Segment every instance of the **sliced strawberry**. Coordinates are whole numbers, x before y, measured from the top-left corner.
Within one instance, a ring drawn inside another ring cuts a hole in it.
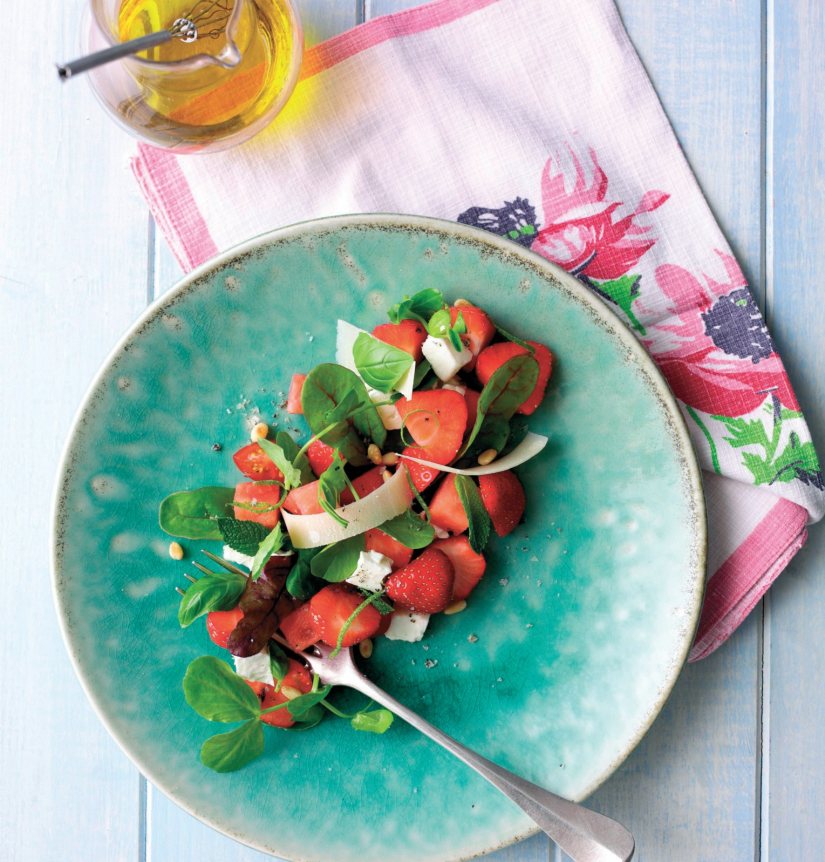
[[[474,390],[467,388],[463,396],[467,405],[468,418],[465,433],[469,433],[474,426],[477,418],[480,393]]]
[[[329,646],[336,646],[342,630],[349,619],[363,601],[361,593],[345,584],[334,583],[324,587],[312,597],[309,604],[319,620],[321,631],[321,641]],[[349,647],[376,634],[381,622],[381,613],[372,605],[366,605],[351,622],[344,635],[342,642],[342,647]]]
[[[315,475],[320,477],[321,474],[332,465],[335,455],[336,449],[315,438],[309,445],[306,452],[307,459],[311,468]]]
[[[302,395],[303,385],[308,375],[295,373],[292,377],[287,398],[287,412],[294,414],[303,414],[302,401]]]
[[[318,497],[319,479],[290,490],[286,497],[284,504],[284,509],[289,513],[302,515],[323,513],[323,509],[318,501]]]
[[[237,607],[233,609],[225,611],[215,611],[208,613],[206,623],[207,631],[211,639],[216,645],[225,649],[228,648],[228,638],[244,614],[240,608]]]
[[[511,470],[479,477],[480,492],[483,504],[491,519],[494,530],[500,536],[505,536],[514,530],[524,514],[526,503],[525,492],[519,480]]]
[[[459,312],[461,314],[466,326],[467,331],[459,336],[465,347],[469,349],[474,358],[491,342],[496,333],[496,328],[486,313],[481,309],[475,306],[461,306],[460,308],[454,307],[450,308],[451,325],[455,325]],[[470,371],[474,365],[474,361],[465,366]]]
[[[365,532],[365,550],[380,553],[392,560],[393,567],[397,568],[408,564],[412,557],[412,550],[376,527]]]
[[[454,579],[454,570],[449,558],[441,551],[430,547],[409,564],[394,572],[387,578],[386,585],[387,595],[393,600],[416,612],[429,614],[442,611],[451,602]]]
[[[383,474],[386,469],[383,465],[379,465],[374,467],[352,480],[352,485],[358,495],[359,499],[376,490],[383,485]],[[345,488],[341,495],[341,503],[345,504],[353,502],[354,498],[349,488]]]
[[[258,443],[250,443],[237,451],[233,456],[233,460],[240,471],[246,476],[254,480],[268,480],[283,481],[283,474],[265,453]]]
[[[486,561],[483,555],[472,550],[467,536],[453,536],[448,538],[436,540],[430,547],[438,549],[447,555],[454,567],[455,577],[452,596],[454,600],[467,598],[483,576],[486,568]]]
[[[455,486],[455,474],[448,474],[436,491],[429,506],[430,510],[431,521],[435,526],[453,533],[462,533],[468,529],[468,519]]]
[[[422,359],[422,346],[427,337],[426,329],[420,322],[412,320],[403,320],[396,324],[389,323],[376,326],[372,333],[375,337],[384,342],[407,352],[418,362]]]
[[[406,429],[417,445],[427,450],[428,459],[438,463],[447,464],[456,456],[461,444],[467,420],[467,404],[462,395],[453,390],[439,389],[414,392],[411,399],[401,398],[395,403]]]
[[[260,484],[252,482],[238,484],[235,489],[234,500],[234,515],[236,519],[244,521],[254,521],[272,530],[277,524],[279,519],[280,501],[282,493],[282,486],[273,484]],[[255,508],[246,508],[248,505]]]
[[[299,607],[279,622],[280,629],[290,647],[297,651],[301,651],[318,642],[321,637],[321,626],[318,618],[308,602]]]
[[[434,481],[441,475],[441,471],[435,469],[409,460],[403,460],[402,462],[409,472],[411,478],[416,489],[419,493],[423,491]],[[402,454],[426,460],[432,460],[431,455],[428,451],[420,447],[411,446],[403,449]]]
[[[378,628],[375,634],[376,637],[382,635],[384,635],[389,628],[391,624],[393,615],[392,613],[389,613],[381,615],[381,620]]]
[[[529,352],[526,348],[509,341],[504,341],[492,345],[484,349],[477,359],[476,374],[481,384],[486,384],[495,371],[513,357],[525,354]],[[552,372],[553,362],[553,355],[546,346],[533,341],[527,341],[534,349],[533,355],[539,366],[538,378],[534,390],[518,409],[519,413],[530,415],[536,410],[544,396],[546,388]]]
[[[290,659],[288,671],[278,688],[263,682],[246,680],[261,702],[261,707],[265,709],[287,703],[291,698],[283,692],[285,688],[305,694],[311,690],[312,683],[310,675],[306,668],[294,659]],[[282,708],[262,715],[261,720],[269,725],[283,728],[292,726],[295,722],[286,706]]]

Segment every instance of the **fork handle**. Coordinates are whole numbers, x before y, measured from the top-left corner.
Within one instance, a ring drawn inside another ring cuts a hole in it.
[[[632,858],[635,847],[633,836],[625,827],[610,818],[567,800],[519,777],[473,751],[438,729],[360,674],[356,684],[351,678],[347,683],[382,705],[449,751],[494,785],[517,805],[575,862],[627,862]]]

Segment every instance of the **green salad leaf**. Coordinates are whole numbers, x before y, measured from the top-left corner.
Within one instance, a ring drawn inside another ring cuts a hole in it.
[[[265,438],[259,438],[257,442],[264,452],[281,472],[284,478],[283,481],[285,490],[289,490],[300,485],[302,480],[301,470],[294,466],[291,459],[287,455],[282,446]]]
[[[242,575],[226,572],[210,572],[198,580],[191,583],[182,597],[178,612],[178,620],[181,627],[187,627],[202,615],[215,611],[229,610],[235,607],[246,585],[246,578]]]
[[[301,449],[297,443],[287,431],[279,430],[276,434],[275,441],[282,449],[286,457],[300,473],[300,482],[297,484],[306,484],[316,479],[305,454],[301,454]]]
[[[255,556],[261,543],[265,539],[269,532],[267,528],[261,524],[253,521],[241,521],[234,518],[225,517],[217,519],[217,525],[224,544],[241,554],[248,556]]]
[[[265,538],[260,544],[253,560],[250,576],[253,581],[258,579],[264,567],[271,556],[278,553],[284,548],[285,539],[280,522]]]
[[[274,680],[278,682],[282,682],[289,668],[289,659],[285,652],[277,642],[270,640],[269,645],[270,669]]]
[[[339,458],[334,458],[331,464],[319,477],[317,496],[318,502],[322,509],[342,526],[347,526],[348,521],[335,511],[342,493],[349,486],[343,463]]]
[[[367,385],[384,393],[389,393],[399,384],[414,363],[413,357],[409,353],[366,333],[360,333],[353,344],[353,356],[357,370]]]
[[[435,530],[427,521],[419,518],[412,510],[408,509],[400,515],[381,524],[378,528],[405,546],[412,549],[419,549],[428,546],[435,538]]]
[[[234,489],[221,487],[205,487],[196,490],[176,492],[168,496],[161,502],[159,512],[159,522],[161,529],[173,536],[194,539],[221,539],[222,535],[216,522],[218,518],[226,517],[234,497]]]
[[[264,735],[260,720],[256,718],[248,721],[231,731],[215,735],[207,739],[201,747],[200,758],[203,764],[216,772],[223,773],[239,770],[261,755],[264,750]],[[244,684],[253,696],[252,689]]]
[[[393,722],[394,718],[393,714],[388,710],[383,708],[378,709],[358,712],[350,720],[351,725],[355,730],[379,734],[385,733],[389,728]]]
[[[213,656],[202,656],[190,662],[183,680],[183,689],[187,703],[200,715],[208,720],[222,722],[235,722],[258,717],[260,713],[260,702],[251,687],[224,662]]]
[[[360,553],[365,549],[365,536],[360,534],[326,546],[311,559],[310,566],[311,572],[314,577],[330,582],[337,583],[345,580],[353,574],[357,566]]]
[[[471,548],[477,553],[482,553],[490,537],[491,520],[483,504],[479,490],[474,481],[469,476],[455,475],[455,487],[467,516],[469,525],[468,537]]]
[[[439,290],[432,288],[427,288],[419,291],[412,296],[405,297],[403,301],[391,307],[388,311],[388,317],[392,323],[398,323],[406,319],[416,320],[426,325],[431,316],[445,304],[443,294]]]
[[[287,576],[286,587],[289,594],[301,601],[307,601],[325,584],[313,576],[311,568],[311,561],[320,552],[319,548],[297,549],[297,559]]]

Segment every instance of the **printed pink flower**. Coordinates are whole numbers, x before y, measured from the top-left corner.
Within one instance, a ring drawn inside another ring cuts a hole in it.
[[[725,269],[726,279],[720,282],[703,274],[703,283],[686,270],[673,264],[656,267],[655,278],[658,286],[669,300],[672,316],[648,329],[650,337],[643,341],[678,398],[688,405],[707,413],[733,417],[745,415],[763,403],[769,394],[774,394],[784,406],[798,411],[799,406],[766,326],[735,260],[727,254],[717,251]]]
[[[636,223],[639,215],[655,210],[669,198],[665,192],[648,191],[633,212],[622,216],[618,211],[624,204],[607,200],[608,178],[599,164],[594,149],[588,151],[590,163],[587,171],[576,153],[568,145],[567,152],[554,154],[546,163],[542,178],[542,195],[544,210],[544,225],[532,245],[533,250],[572,273],[599,280],[613,280],[625,275],[654,244],[647,228]]]

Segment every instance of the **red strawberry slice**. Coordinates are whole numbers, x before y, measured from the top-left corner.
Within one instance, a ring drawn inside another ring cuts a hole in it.
[[[511,470],[479,477],[480,492],[483,504],[491,519],[494,530],[500,536],[505,536],[514,530],[524,514],[526,503],[525,492],[519,480]]]
[[[430,505],[430,514],[432,523],[441,529],[454,533],[462,533],[467,530],[469,525],[467,516],[455,486],[455,474],[448,474],[435,492]]]
[[[469,349],[475,359],[492,340],[496,333],[495,327],[485,311],[475,306],[450,307],[451,326],[455,324],[460,312],[466,326],[467,331],[459,336],[465,347]],[[471,361],[465,368],[470,371],[473,367],[474,362]]]
[[[292,414],[303,414],[302,401],[302,391],[307,375],[295,373],[292,377],[288,393],[287,402],[287,411]]]
[[[250,443],[237,451],[233,456],[233,461],[241,472],[246,476],[254,480],[268,480],[283,481],[283,474],[265,453],[258,443]]]
[[[477,553],[471,548],[468,538],[464,536],[453,536],[446,539],[435,540],[430,547],[440,550],[447,555],[454,567],[455,577],[452,596],[454,600],[467,598],[481,579],[486,569],[486,561],[483,555]]]
[[[365,551],[373,551],[382,554],[391,560],[394,568],[398,568],[409,563],[412,557],[412,550],[376,527],[365,532]]]
[[[310,605],[313,611],[318,617],[321,630],[321,641],[329,646],[336,646],[342,630],[351,616],[362,603],[364,599],[361,593],[343,584],[330,584],[322,589],[311,598]],[[372,605],[366,605],[357,615],[347,629],[342,640],[342,647],[352,646],[376,634],[381,622],[381,613]]]
[[[411,320],[403,320],[396,324],[389,323],[376,326],[372,333],[375,337],[384,342],[407,352],[418,362],[422,359],[422,346],[427,337],[427,332],[423,325],[417,321]]]
[[[486,384],[496,370],[513,357],[525,354],[529,352],[526,348],[509,341],[494,344],[484,349],[477,359],[476,374],[481,384]],[[553,355],[546,346],[533,341],[526,342],[534,348],[534,357],[538,363],[539,367],[538,379],[534,390],[518,409],[519,413],[530,415],[535,411],[543,399],[548,382],[552,373],[553,361]]]
[[[236,486],[234,497],[234,515],[236,519],[257,522],[270,529],[274,528],[279,520],[280,500],[282,493],[282,489],[280,485],[259,484],[252,482],[241,483]],[[256,508],[251,509],[236,505],[239,503]]]
[[[297,651],[301,651],[318,642],[321,637],[321,631],[320,620],[311,607],[309,601],[296,609],[280,621],[280,629],[285,639],[291,648]]]
[[[423,491],[434,481],[441,475],[441,471],[435,469],[403,458],[402,462],[409,472],[411,478],[416,489],[419,493]],[[432,460],[431,455],[428,451],[420,447],[411,446],[403,449],[401,454],[426,460]]]
[[[306,454],[310,467],[317,477],[332,465],[335,456],[336,450],[332,447],[315,438],[309,445],[307,449]]]
[[[414,392],[411,399],[401,398],[395,404],[404,423],[406,431],[420,447],[425,448],[428,454],[427,458],[437,463],[447,464],[456,456],[461,444],[467,420],[467,403],[461,394],[453,390],[440,389]]]
[[[391,599],[416,612],[431,614],[444,610],[451,601],[454,579],[453,566],[446,554],[439,550],[430,547],[412,562],[391,574],[385,583],[387,594]]]
[[[228,649],[228,640],[230,635],[244,615],[242,610],[238,607],[233,609],[225,611],[214,611],[207,614],[206,626],[209,636],[214,643],[220,647]]]
[[[291,699],[284,692],[285,688],[293,689],[304,694],[308,693],[312,686],[311,676],[306,668],[294,659],[289,659],[289,665],[288,670],[277,689],[271,685],[257,681],[246,680],[260,700],[263,709],[286,703]],[[272,726],[281,727],[291,727],[295,722],[286,706],[261,716],[262,721]]]
[[[284,504],[284,508],[287,512],[300,515],[317,514],[324,511],[318,500],[319,479],[299,487],[291,489],[287,495]]]
[[[474,426],[477,418],[480,393],[474,390],[467,388],[463,396],[467,405],[468,417],[465,432],[468,434]]]
[[[358,495],[359,499],[362,498],[376,490],[384,484],[383,473],[387,468],[381,465],[374,467],[352,480],[352,485]],[[349,488],[345,488],[340,497],[342,504],[350,503],[355,500]]]

